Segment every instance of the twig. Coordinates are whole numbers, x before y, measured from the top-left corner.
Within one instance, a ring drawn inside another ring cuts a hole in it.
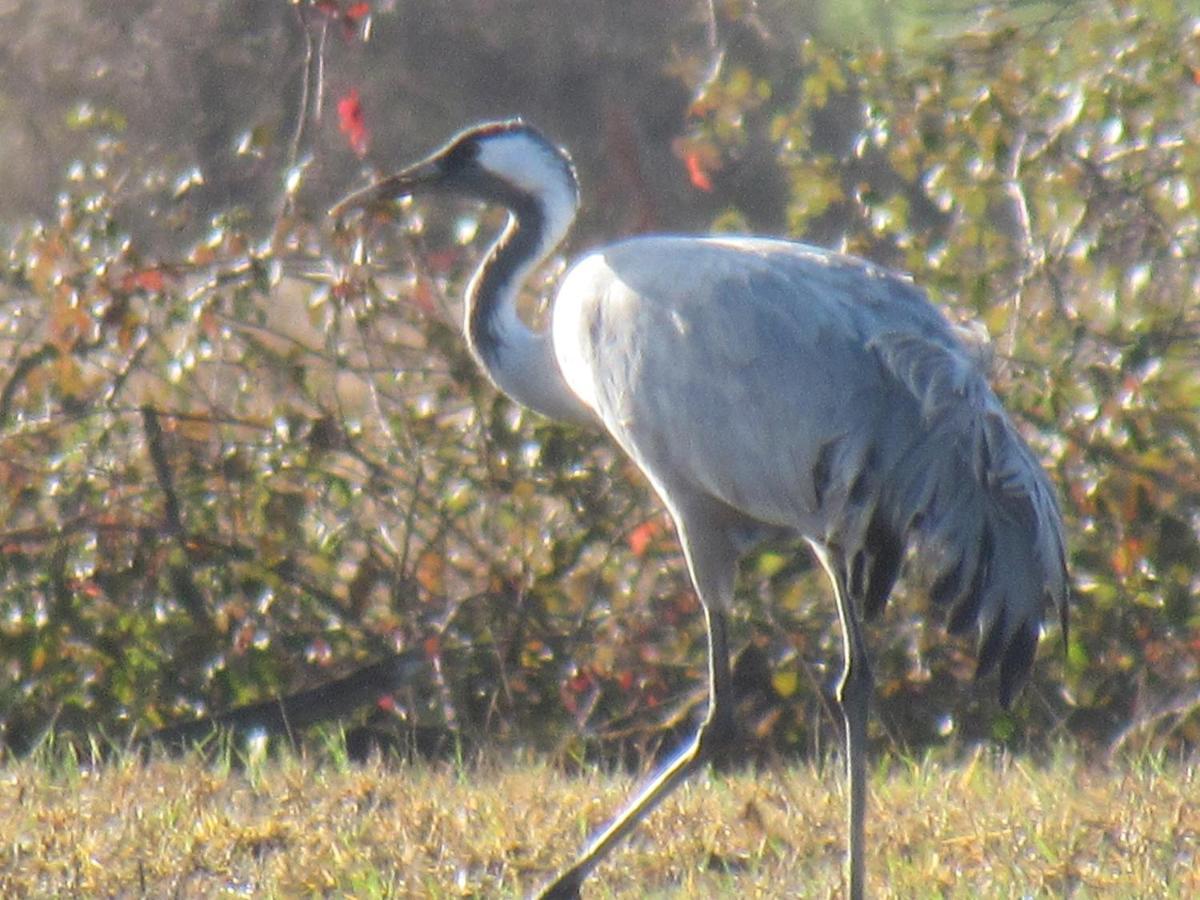
[[[295,744],[295,731],[328,721],[345,718],[366,705],[376,703],[381,696],[398,691],[428,672],[429,664],[420,650],[407,650],[363,667],[346,676],[311,689],[253,704],[161,729],[142,738],[138,743],[185,747],[202,742],[221,728],[244,734],[260,731],[270,736],[286,735]]]
[[[196,624],[211,633],[213,624],[205,599],[192,577],[190,563],[191,555],[182,518],[180,506],[163,440],[163,434],[156,411],[147,405],[140,408],[148,450],[158,483],[164,495],[164,516],[166,529],[173,538],[189,564],[171,564],[169,571],[172,588],[177,592]]]
[[[163,433],[155,410],[148,405],[140,407],[148,450],[158,483],[164,495],[164,516],[169,533],[177,539],[184,537],[184,532],[179,503],[163,442]]]
[[[1028,204],[1020,177],[1020,170],[1028,135],[1022,130],[1016,136],[1010,156],[1009,169],[1004,186],[1010,200],[1016,224],[1022,267],[1012,291],[1013,306],[1007,339],[1009,357],[1015,353],[1018,326],[1021,316],[1021,310],[1024,291],[1044,261],[1044,254],[1036,250]]]
[[[0,424],[6,423],[10,418],[12,400],[14,395],[34,369],[58,356],[60,351],[52,344],[46,343],[37,349],[21,358],[13,370],[3,389],[0,393]]]
[[[1196,687],[1155,704],[1153,708],[1139,714],[1136,709],[1134,714],[1115,734],[1109,741],[1105,755],[1111,761],[1124,745],[1136,735],[1152,728],[1166,719],[1174,717],[1182,719],[1194,714],[1200,707],[1200,687]]]

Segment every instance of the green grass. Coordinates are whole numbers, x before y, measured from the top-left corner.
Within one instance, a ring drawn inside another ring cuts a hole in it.
[[[356,765],[331,757],[320,763],[292,756],[245,762],[121,758],[96,767],[79,765],[63,751],[47,750],[33,758],[0,765],[0,896],[283,897],[321,895],[368,897],[522,896],[547,879],[621,803],[636,779],[594,772],[572,777],[545,763],[525,761],[468,766],[384,763]],[[1087,766],[1064,753],[1047,766],[982,754],[963,762],[886,762],[874,772],[868,825],[869,883],[874,896],[921,897],[1200,897],[1200,777],[1195,766],[1149,757],[1108,767]],[[586,897],[840,896],[844,830],[841,773],[801,766],[771,771],[699,776],[666,802],[585,888]]]

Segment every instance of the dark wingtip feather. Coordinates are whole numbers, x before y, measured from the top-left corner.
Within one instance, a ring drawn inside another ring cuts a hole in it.
[[[976,672],[976,678],[980,678],[988,674],[999,660],[1001,653],[1004,648],[1004,637],[1006,629],[1006,614],[1002,606],[1001,611],[985,636],[979,651],[979,655]]]
[[[930,588],[930,601],[935,606],[942,607],[957,599],[962,591],[962,562],[960,558],[954,565],[941,573]],[[954,634],[954,629],[952,625],[950,629]]]
[[[823,507],[825,495],[831,485],[834,468],[834,454],[838,445],[838,440],[831,440],[823,444],[819,450],[811,474],[813,490],[818,510]]]
[[[1024,682],[1033,662],[1038,640],[1037,630],[1028,622],[1022,625],[1013,636],[1001,662],[1000,673],[1000,703],[1006,710],[1010,706],[1013,698]]]
[[[947,626],[949,633],[955,635],[961,635],[967,632],[976,622],[983,597],[981,587],[976,583],[962,598],[952,610]]]
[[[867,530],[866,539],[870,554],[864,603],[864,611],[867,618],[874,617],[882,610],[898,578],[905,548],[903,538],[887,525],[878,511],[872,518]]]
[[[952,611],[948,627],[951,634],[961,634],[968,630],[976,621],[983,602],[984,586],[991,569],[994,550],[994,541],[991,528],[985,525],[980,538],[980,549],[969,589],[965,595],[960,598]]]

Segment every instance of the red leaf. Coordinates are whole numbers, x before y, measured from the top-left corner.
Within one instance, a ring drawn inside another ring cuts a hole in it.
[[[582,693],[592,687],[593,680],[589,672],[583,670],[576,673],[569,677],[566,683],[566,687],[571,693],[578,694]]]
[[[347,137],[355,153],[361,157],[366,154],[369,136],[364,117],[359,94],[357,88],[352,88],[337,101],[337,111],[339,123],[339,128]]]
[[[713,189],[713,185],[710,177],[704,166],[699,153],[692,151],[685,154],[684,161],[687,170],[690,183],[699,190],[710,193]]]
[[[428,278],[418,276],[411,294],[411,299],[421,312],[428,316],[435,316],[437,312],[437,304],[435,300],[435,289]]]
[[[423,648],[425,654],[428,659],[435,659],[441,655],[441,641],[438,636],[434,635],[427,638],[424,642]]]
[[[448,274],[455,265],[459,262],[463,255],[461,249],[454,247],[443,250],[427,252],[424,256],[425,263],[434,274]]]
[[[635,556],[640,557],[644,555],[656,537],[662,533],[662,522],[657,519],[650,519],[637,526],[630,532],[628,540],[630,548]]]
[[[255,628],[253,624],[245,621],[238,630],[233,639],[233,649],[237,655],[241,655],[248,651],[253,644],[255,633]]]
[[[163,291],[165,286],[165,279],[161,270],[157,269],[145,269],[134,274],[132,279],[133,283],[136,287],[148,292],[157,293]]]
[[[369,2],[356,2],[351,4],[345,12],[344,17],[349,22],[356,23],[370,14],[371,9]]]
[[[575,715],[578,713],[578,702],[576,696],[564,690],[560,690],[560,699],[564,707],[570,714]]]

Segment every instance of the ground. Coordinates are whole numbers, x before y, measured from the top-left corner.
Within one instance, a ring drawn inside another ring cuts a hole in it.
[[[71,753],[51,750],[0,766],[0,805],[7,819],[0,851],[0,894],[7,896],[290,896],[319,894],[388,897],[524,896],[550,876],[622,802],[638,776],[591,771],[571,775],[535,759],[449,764],[350,763],[338,754],[247,759],[236,753],[143,761],[127,755],[97,766],[79,765]],[[1044,764],[981,752],[952,762],[883,760],[873,770],[868,835],[870,888],[875,896],[1184,897],[1200,895],[1200,782],[1195,765],[1147,757],[1104,765],[1084,764],[1064,752]],[[821,896],[840,895],[844,805],[840,770],[832,764],[701,775],[668,800],[584,888],[588,897]]]

